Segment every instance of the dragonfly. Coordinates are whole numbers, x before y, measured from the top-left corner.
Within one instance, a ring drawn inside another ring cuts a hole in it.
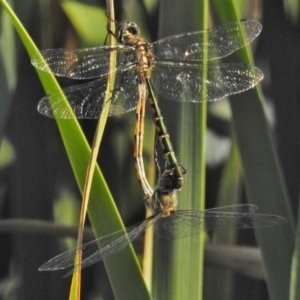
[[[37,69],[60,76],[76,79],[97,79],[90,82],[73,86],[51,93],[40,100],[38,104],[38,111],[47,117],[67,119],[75,117],[79,119],[96,119],[100,117],[104,106],[107,84],[107,78],[109,74],[115,73],[115,85],[110,101],[111,105],[109,115],[114,116],[136,110],[137,119],[135,133],[135,147],[134,154],[137,170],[140,169],[139,176],[144,172],[141,168],[142,154],[138,150],[144,134],[143,124],[144,102],[149,99],[153,114],[153,118],[166,159],[175,167],[174,172],[174,189],[179,189],[184,185],[183,176],[185,171],[177,160],[165,125],[158,104],[155,94],[159,94],[168,99],[183,102],[200,102],[200,94],[203,87],[201,83],[203,71],[207,69],[205,82],[206,86],[206,97],[204,101],[214,101],[251,89],[263,79],[263,72],[254,66],[242,63],[218,63],[218,60],[231,54],[250,43],[260,34],[262,27],[260,23],[254,20],[240,20],[207,30],[182,33],[163,38],[151,43],[140,37],[139,29],[136,23],[128,21],[118,23],[116,30],[113,34],[120,44],[115,46],[106,46],[71,50],[65,49],[51,49],[43,50],[33,56],[32,63]],[[145,192],[151,190],[142,174],[140,181]],[[109,64],[111,55],[116,57],[116,69],[110,70]],[[68,101],[73,113],[64,104],[64,94]]]

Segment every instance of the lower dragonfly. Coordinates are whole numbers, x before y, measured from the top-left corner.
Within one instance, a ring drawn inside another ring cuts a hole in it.
[[[81,253],[82,257],[82,261],[80,265],[81,269],[85,268],[118,253],[128,245],[144,233],[147,228],[154,226],[156,234],[162,237],[170,239],[172,238],[177,239],[197,234],[203,231],[239,229],[260,228],[284,224],[287,220],[280,216],[265,214],[254,214],[258,207],[248,204],[242,204],[203,210],[204,211],[190,210],[177,210],[177,205],[176,190],[163,186],[163,182],[171,182],[175,179],[171,168],[166,168],[162,173],[159,179],[159,183],[149,199],[149,190],[146,195],[148,207],[154,214],[142,222],[84,244],[80,247],[62,253],[48,261],[39,268],[40,271],[52,271],[70,268],[72,269],[65,275],[67,276],[77,271],[78,265],[74,266],[76,253]]]

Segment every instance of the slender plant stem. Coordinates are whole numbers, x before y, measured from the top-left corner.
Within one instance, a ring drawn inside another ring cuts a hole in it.
[[[92,184],[94,172],[96,165],[99,152],[100,145],[102,138],[107,118],[109,114],[110,106],[110,101],[112,94],[114,83],[115,74],[111,74],[108,78],[107,88],[106,91],[106,96],[103,105],[104,106],[101,115],[99,119],[94,137],[90,158],[88,164],[84,187],[83,192],[78,234],[77,247],[81,247],[83,239],[83,234],[88,205]],[[78,251],[75,260],[75,265],[78,266],[78,272],[74,273],[73,276],[69,299],[72,300],[74,295],[76,295],[76,299],[80,300],[81,275],[81,271],[80,267],[82,255],[81,256],[81,251]],[[114,33],[114,22],[110,22],[114,19],[114,9],[113,0],[107,0],[107,8],[109,29]],[[114,69],[114,65],[116,64],[116,60],[112,54],[110,58],[110,63],[109,70]],[[115,40],[110,34],[109,39],[110,46],[115,43]]]

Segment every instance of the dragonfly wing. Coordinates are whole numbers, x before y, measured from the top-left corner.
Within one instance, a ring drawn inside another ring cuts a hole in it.
[[[209,209],[205,209],[205,213],[209,213],[210,212],[214,213],[217,212],[222,212],[241,213],[253,213],[258,209],[256,205],[250,204],[237,204],[233,205],[226,206],[211,208]]]
[[[202,61],[204,54],[203,49],[207,49],[207,59],[212,60],[228,56],[232,53],[250,43],[259,35],[262,29],[262,25],[258,22],[254,20],[239,20],[241,21],[230,22],[224,25],[202,31],[184,33],[171,36],[158,40],[152,44],[152,52],[156,60],[160,61],[161,60],[177,62],[192,61]]]
[[[131,243],[137,238],[144,233],[144,231],[156,221],[159,218],[157,217],[149,217],[144,221],[138,224],[136,224],[130,227],[126,228],[127,235],[124,235],[124,233],[118,238],[115,237],[111,238],[109,243],[105,242],[98,243],[98,250],[99,248],[102,250],[96,252],[88,257],[82,260],[81,267],[82,269],[113,255],[119,252],[124,249],[127,245]],[[71,274],[76,270],[77,266],[66,275]]]
[[[156,232],[159,235],[166,238],[173,238],[177,239],[196,234],[203,231],[221,230],[225,230],[257,228],[261,228],[279,225],[286,223],[286,219],[279,216],[263,214],[256,214],[244,212],[238,212],[226,211],[226,208],[217,208],[212,210],[196,211],[177,211],[173,213],[168,217],[162,218],[155,223]]]
[[[105,75],[127,67],[127,66],[132,64],[135,60],[135,52],[134,48],[122,45],[116,46],[107,46],[72,50],[62,49],[49,49],[41,51],[33,55],[31,62],[36,68],[45,72],[74,79],[90,79],[104,76]],[[110,55],[117,56],[117,67],[113,70],[109,70]]]
[[[247,213],[216,212],[212,213],[205,213],[205,230],[209,231],[214,230],[228,230],[239,229],[262,228],[274,226],[279,225],[286,223],[286,219],[282,217],[274,215],[264,214],[255,214],[251,213],[247,214]]]
[[[200,94],[202,87],[202,71],[200,66],[193,64],[188,64],[160,63],[155,65],[151,78],[155,91],[168,99],[183,102],[200,102]],[[251,65],[240,63],[230,63],[228,64],[212,64],[208,65],[206,84],[207,93],[206,96],[206,101],[214,101],[222,99],[228,96],[242,92],[252,88],[263,79],[263,74],[261,70]]]
[[[47,95],[38,102],[38,111],[45,116],[53,118],[66,119],[72,119],[74,115],[79,119],[98,119],[101,115],[104,106],[104,102],[106,94],[107,82],[107,76],[94,81],[69,87],[52,93]],[[135,74],[134,70],[128,70],[128,71],[116,73],[115,88],[111,99],[110,116],[119,115],[134,110],[136,106],[137,93],[132,81],[130,81],[124,87],[125,81],[124,77],[132,79]],[[65,103],[67,98],[69,106]]]
[[[205,229],[204,226],[204,213],[200,211],[177,211],[172,213],[168,216],[162,218],[157,221],[154,226],[156,235],[164,238],[173,239],[178,239],[197,234]]]
[[[156,219],[151,217],[140,223],[130,226],[123,230],[121,230],[103,237],[87,243],[83,244],[81,247],[70,250],[60,254],[47,262],[40,267],[38,271],[53,271],[63,269],[74,266],[75,258],[77,252],[81,250],[82,257],[82,261],[81,268],[84,268],[104,259],[119,252],[123,249],[130,243],[144,232],[146,228],[152,225],[155,220]],[[76,270],[77,266],[68,273],[72,273]]]
[[[135,68],[132,68],[120,73],[123,76],[119,76],[120,71],[117,73],[118,77],[116,79],[117,84],[116,84],[114,96],[113,95],[110,111],[110,115],[119,115],[134,110],[136,107],[136,103],[139,96],[139,91],[138,93],[137,87],[139,84],[139,78]]]

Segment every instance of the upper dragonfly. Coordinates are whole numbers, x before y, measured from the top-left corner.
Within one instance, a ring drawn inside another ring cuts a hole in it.
[[[74,50],[60,49],[48,49],[36,54],[32,59],[32,63],[36,68],[49,73],[74,79],[98,79],[91,82],[69,87],[62,90],[77,118],[99,118],[102,112],[106,91],[108,73],[116,72],[115,86],[111,100],[110,115],[116,115],[128,112],[135,109],[139,93],[135,87],[143,82],[149,87],[166,98],[173,100],[187,102],[200,102],[201,81],[204,63],[208,63],[206,86],[207,92],[205,101],[213,101],[248,90],[262,80],[264,74],[254,66],[241,63],[232,63],[222,64],[210,62],[229,55],[253,41],[260,33],[262,28],[261,24],[254,20],[241,20],[228,23],[222,26],[202,31],[182,33],[161,39],[153,43],[149,43],[140,37],[138,25],[128,21],[119,23],[114,34],[121,45],[78,49]],[[63,97],[61,90],[47,95],[41,99],[38,105],[38,111],[45,116],[66,119],[73,117],[63,103]],[[117,64],[115,70],[109,70],[109,60],[111,54],[116,55]],[[208,62],[203,62],[204,57],[207,57]]]

